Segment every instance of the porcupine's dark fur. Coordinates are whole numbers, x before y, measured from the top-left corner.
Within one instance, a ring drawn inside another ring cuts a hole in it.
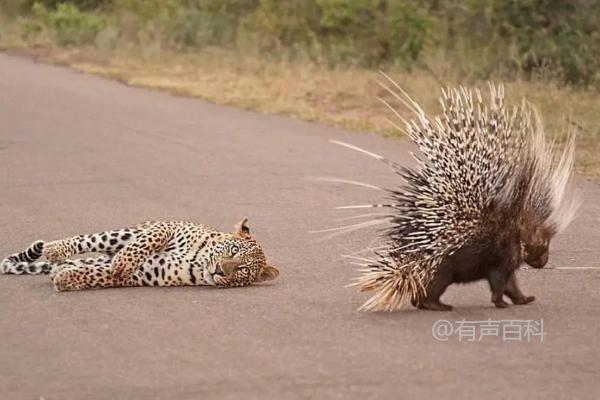
[[[566,227],[574,215],[577,204],[567,192],[573,161],[574,137],[569,138],[561,155],[554,159],[552,147],[546,145],[539,119],[532,108],[524,104],[509,112],[504,105],[504,88],[490,85],[490,105],[485,105],[479,92],[462,88],[445,90],[442,98],[443,114],[433,120],[394,82],[384,75],[393,88],[382,84],[385,89],[413,112],[415,118],[409,123],[385,101],[405,126],[405,131],[420,149],[421,155],[415,157],[421,167],[417,169],[405,168],[380,156],[344,143],[340,144],[368,154],[390,165],[406,182],[398,189],[389,191],[390,204],[356,206],[356,208],[384,207],[392,211],[383,218],[392,224],[386,232],[386,246],[369,259],[361,258],[363,268],[355,283],[362,291],[375,290],[375,294],[360,309],[370,311],[398,309],[408,298],[418,308],[449,311],[452,307],[441,302],[440,297],[449,285],[485,279],[490,283],[493,304],[501,308],[509,306],[503,299],[505,294],[514,304],[525,304],[534,300],[534,296],[525,296],[517,285],[515,273],[523,261],[536,268],[542,268],[548,261],[549,244],[554,235]]]

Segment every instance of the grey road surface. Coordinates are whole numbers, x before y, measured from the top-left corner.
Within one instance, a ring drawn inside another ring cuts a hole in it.
[[[349,132],[140,89],[21,58],[0,55],[0,255],[4,257],[39,238],[47,240],[130,225],[145,220],[193,220],[228,229],[246,215],[272,263],[281,268],[281,278],[272,284],[239,289],[183,288],[138,288],[56,293],[47,276],[0,276],[0,399],[452,399],[600,399],[600,270],[589,267],[600,267],[600,187],[593,181],[578,179],[578,186],[584,190],[584,204],[576,222],[552,244],[551,266],[581,268],[519,272],[524,292],[538,296],[534,304],[499,311],[492,307],[485,283],[452,287],[443,299],[457,307],[454,312],[442,313],[409,310],[393,313],[365,314],[355,310],[367,297],[346,286],[354,275],[354,268],[339,256],[373,245],[377,230],[369,229],[330,239],[307,231],[349,223],[338,219],[358,214],[354,211],[334,210],[334,206],[378,201],[380,194],[367,189],[311,182],[307,176],[334,176],[390,186],[398,182],[385,166],[371,159],[328,143],[331,138],[354,143],[408,164],[406,142]],[[544,337],[508,341],[492,335],[469,343],[454,334],[445,342],[432,337],[432,326],[440,319],[451,321],[543,320]]]

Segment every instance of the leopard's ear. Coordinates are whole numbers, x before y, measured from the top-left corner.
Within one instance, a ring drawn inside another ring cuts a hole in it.
[[[251,237],[250,230],[248,223],[248,218],[244,218],[235,226],[235,230],[233,234],[236,237],[243,239],[247,239]]]
[[[262,282],[271,281],[277,278],[279,274],[279,270],[275,267],[268,265],[261,269],[261,270],[258,277],[257,276],[256,282]]]

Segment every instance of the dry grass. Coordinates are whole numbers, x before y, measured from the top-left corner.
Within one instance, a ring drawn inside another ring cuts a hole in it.
[[[349,67],[332,69],[305,63],[275,63],[218,50],[213,50],[192,54],[171,54],[162,52],[152,55],[113,52],[105,53],[95,49],[46,49],[20,50],[51,62],[67,65],[81,71],[105,76],[131,85],[164,90],[177,95],[197,97],[221,104],[227,104],[267,113],[275,113],[354,130],[375,132],[387,135],[399,135],[390,126],[386,119],[390,114],[376,98],[384,93],[375,83],[377,72]],[[536,105],[543,114],[547,132],[560,135],[576,125],[579,129],[579,146],[577,168],[579,174],[600,176],[600,122],[597,117],[600,106],[600,100],[595,92],[562,88],[552,84],[513,82],[506,84],[509,101],[519,101],[524,98]],[[436,78],[423,72],[415,73],[387,71],[398,83],[428,110],[437,111],[440,83]],[[441,79],[448,85],[469,83],[485,88],[485,82],[461,82],[455,79]]]

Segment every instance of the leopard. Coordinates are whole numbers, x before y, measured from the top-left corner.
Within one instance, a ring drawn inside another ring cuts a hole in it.
[[[37,239],[25,250],[11,255],[0,263],[0,272],[6,274],[49,274],[55,289],[60,292],[102,288],[148,286],[190,286],[241,287],[274,280],[279,276],[279,268],[268,264],[263,250],[251,235],[248,219],[245,218],[236,225],[233,233],[227,233],[207,225],[181,221],[158,222],[150,221],[129,227],[92,234],[79,235],[60,240],[45,242]],[[88,253],[96,254],[86,258],[73,258]]]

